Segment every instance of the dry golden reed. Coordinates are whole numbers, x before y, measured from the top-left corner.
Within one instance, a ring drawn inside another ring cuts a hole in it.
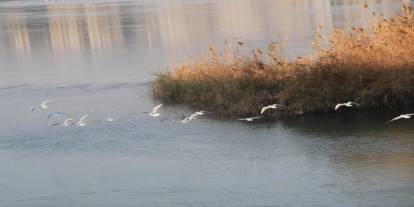
[[[412,8],[404,5],[401,12],[387,19],[380,15],[373,14],[377,19],[376,23],[366,30],[359,28],[354,28],[349,32],[339,28],[334,28],[328,40],[328,45],[324,49],[319,46],[321,41],[316,41],[317,55],[313,58],[299,58],[289,61],[281,57],[278,50],[280,46],[272,42],[265,51],[256,49],[248,53],[240,52],[239,47],[233,46],[227,46],[225,50],[220,53],[211,46],[207,55],[189,60],[188,62],[174,67],[172,71],[159,73],[153,83],[153,91],[155,98],[167,103],[185,104],[195,108],[214,111],[218,115],[243,116],[256,115],[262,106],[274,103],[279,103],[289,106],[285,111],[274,111],[269,113],[267,117],[275,117],[279,115],[331,111],[336,103],[346,101],[355,101],[360,103],[362,108],[368,109],[375,108],[390,108],[406,106],[412,106],[414,102],[414,16]]]

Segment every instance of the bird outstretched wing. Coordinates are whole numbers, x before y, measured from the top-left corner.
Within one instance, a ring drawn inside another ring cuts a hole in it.
[[[258,117],[254,117],[244,118],[238,119],[236,120],[243,121],[252,121],[256,119],[262,118],[262,116],[256,116]]]
[[[401,114],[400,116],[398,116],[394,118],[387,122],[393,122],[398,120],[402,118]]]
[[[344,105],[342,104],[336,104],[335,108],[333,109],[337,110]]]
[[[262,114],[268,109],[270,108],[267,106],[264,107],[263,106],[261,110],[261,114]]]
[[[349,102],[353,105],[360,106],[360,104],[355,102],[351,102],[353,101]]]
[[[46,106],[51,103],[55,103],[57,101],[51,100],[47,100],[43,101],[40,105],[41,106]]]
[[[163,105],[164,104],[160,104],[156,106],[152,109],[151,113],[156,114],[158,113],[160,109]]]
[[[88,116],[89,115],[85,115],[83,116],[79,119],[78,124],[80,126],[85,126],[86,125],[85,121]]]

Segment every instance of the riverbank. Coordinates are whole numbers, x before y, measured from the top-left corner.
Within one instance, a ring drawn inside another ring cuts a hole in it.
[[[256,49],[248,53],[240,52],[240,46],[229,46],[222,52],[217,52],[214,48],[210,48],[208,55],[192,59],[188,62],[174,67],[171,71],[158,74],[153,84],[153,93],[155,98],[165,103],[178,104],[184,104],[197,109],[209,110],[219,115],[228,116],[250,116],[259,114],[261,107],[275,103],[286,105],[286,109],[270,111],[265,116],[270,117],[308,113],[334,111],[334,106],[338,103],[350,101],[358,102],[361,109],[390,108],[412,106],[414,102],[414,17],[412,7],[403,6],[401,12],[387,19],[380,15],[372,14],[378,21],[368,29],[354,28],[350,31],[335,28],[326,42],[320,34],[315,42],[316,55],[292,60],[283,59],[279,54],[277,44],[271,43],[266,50]],[[328,43],[326,47],[321,47],[322,42]]]

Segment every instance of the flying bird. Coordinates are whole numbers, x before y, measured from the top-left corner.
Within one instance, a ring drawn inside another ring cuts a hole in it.
[[[113,122],[115,120],[112,118],[107,118],[106,120],[109,122]]]
[[[33,112],[35,109],[35,107],[33,106],[30,107],[30,112]]]
[[[413,115],[414,117],[414,114],[403,114],[401,115],[396,117],[389,121],[388,122],[388,123],[396,121],[400,119],[410,119]]]
[[[193,117],[189,116],[187,117],[182,120],[181,119],[181,123],[188,123],[193,119],[191,118]]]
[[[199,116],[204,115],[208,112],[205,111],[197,111],[199,112],[194,112],[194,113],[187,117],[182,120],[181,119],[181,123],[188,123],[194,119],[195,119]]]
[[[46,100],[42,102],[39,106],[40,109],[47,109],[48,108],[48,104],[57,102],[53,100]]]
[[[194,112],[191,116],[190,114],[191,119],[195,119],[199,116],[204,115],[208,112],[205,111],[197,111],[199,112]]]
[[[162,104],[158,104],[160,105],[155,106],[149,114],[150,116],[157,117],[160,115],[160,111],[159,113],[160,108],[164,105]]]
[[[62,124],[62,126],[70,126],[74,124],[73,122],[73,118],[72,117],[65,120],[64,121]]]
[[[336,104],[335,109],[336,110],[337,110],[342,107],[344,107],[342,106],[349,107],[357,106],[361,105],[355,102],[349,101],[350,102]]]
[[[48,123],[51,118],[54,117],[68,115],[66,113],[60,112],[53,112],[55,113],[51,113],[47,115],[46,122]]]
[[[271,109],[276,109],[282,107],[286,107],[283,105],[277,104],[274,104],[266,106],[261,109],[261,114],[263,114],[266,110]]]
[[[204,115],[209,112],[205,111],[199,111],[197,112],[196,112],[192,115],[197,116],[199,116]]]
[[[261,116],[258,116],[256,117],[243,118],[239,119],[236,120],[243,121],[251,122],[254,121],[255,119],[259,119],[263,117]]]
[[[195,114],[191,114],[191,115],[187,117],[182,120],[181,119],[181,123],[188,123],[194,119],[197,119],[195,118],[199,115]]]
[[[86,125],[85,121],[88,116],[89,115],[85,115],[81,117],[78,122],[78,125],[84,127],[82,126],[86,126]]]

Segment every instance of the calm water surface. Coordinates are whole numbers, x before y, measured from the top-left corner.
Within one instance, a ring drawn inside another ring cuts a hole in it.
[[[310,51],[316,25],[322,25],[327,31],[334,26],[365,25],[369,16],[362,14],[361,1],[295,0],[196,0],[144,1],[75,1],[51,0],[47,2],[31,0],[25,1],[0,1],[0,136],[0,206],[169,206],[356,206],[414,206],[414,122],[407,121],[389,125],[384,122],[399,112],[355,113],[343,113],[292,118],[272,123],[251,124],[203,118],[186,125],[169,123],[174,119],[191,112],[186,107],[166,106],[160,119],[151,118],[141,112],[151,110],[155,103],[150,94],[150,82],[155,72],[165,70],[169,64],[202,53],[211,43],[222,49],[225,40],[245,42],[244,49],[263,47],[272,40],[284,41],[283,54],[289,57],[306,54]],[[48,112],[64,111],[78,118],[84,114],[90,114],[89,124],[85,127],[65,127],[47,125],[44,120]],[[389,15],[398,10],[401,1],[391,0],[371,0],[369,10]],[[29,112],[29,108],[46,99],[55,99],[57,103],[42,111]],[[102,121],[108,117],[116,119],[113,123]]]

